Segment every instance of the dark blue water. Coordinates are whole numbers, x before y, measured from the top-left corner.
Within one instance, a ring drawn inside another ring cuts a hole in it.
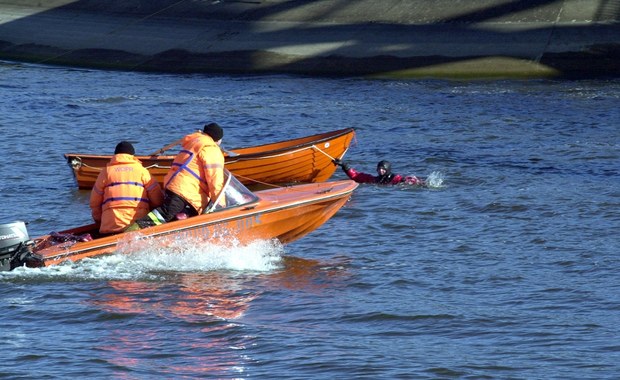
[[[345,159],[357,169],[371,172],[379,159],[389,159],[397,173],[439,177],[441,186],[422,188],[360,186],[349,203],[319,230],[287,246],[262,241],[246,247],[199,246],[189,240],[169,249],[153,246],[123,247],[130,255],[121,254],[43,269],[21,269],[0,275],[0,349],[3,359],[0,378],[163,378],[470,379],[613,379],[620,373],[620,245],[618,235],[620,228],[620,81],[517,81],[473,82],[293,78],[282,76],[188,76],[95,71],[4,63],[0,65],[0,147],[6,160],[0,167],[0,222],[27,220],[31,237],[89,222],[88,192],[77,190],[63,152],[111,152],[120,139],[135,140],[138,153],[150,153],[212,120],[226,127],[223,145],[231,149],[354,126],[358,137]]]

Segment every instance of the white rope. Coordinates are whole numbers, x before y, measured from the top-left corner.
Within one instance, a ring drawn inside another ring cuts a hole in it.
[[[325,155],[333,161],[334,159],[335,161],[335,158],[331,156],[316,146],[315,145],[311,145],[313,146],[311,147],[317,150]]]

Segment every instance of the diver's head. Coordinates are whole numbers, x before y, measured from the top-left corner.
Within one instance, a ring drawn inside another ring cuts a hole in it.
[[[377,164],[377,169],[376,169],[379,176],[385,176],[390,174],[391,172],[391,164],[389,161],[383,160]]]

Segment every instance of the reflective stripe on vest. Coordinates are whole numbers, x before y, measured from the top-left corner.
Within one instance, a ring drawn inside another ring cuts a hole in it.
[[[155,224],[153,225],[159,225],[165,223],[165,221],[163,217],[156,208],[154,210],[148,213],[147,215],[150,220]]]
[[[103,200],[102,205],[110,202],[119,201],[127,201],[144,202],[150,205],[150,200],[146,198],[139,197],[133,196],[122,196],[120,197],[110,197]],[[144,188],[144,185],[141,183],[133,181],[126,182],[113,182],[105,187],[113,187],[125,185],[134,186]]]
[[[203,179],[202,179],[200,175],[189,168],[188,165],[191,163],[195,156],[195,154],[188,150],[184,149],[179,152],[188,154],[188,158],[181,164],[177,163],[173,163],[172,165],[178,167],[178,170],[171,175],[169,180],[166,182],[164,187],[166,188],[170,182],[172,182],[177,175],[183,171],[187,172],[199,181],[199,183],[206,185],[208,188],[208,183]],[[209,146],[210,145],[206,145],[202,147]]]
[[[102,202],[102,205],[107,204],[105,203],[116,201],[132,201],[149,203],[150,204],[149,200],[144,198],[130,197],[111,197]]]

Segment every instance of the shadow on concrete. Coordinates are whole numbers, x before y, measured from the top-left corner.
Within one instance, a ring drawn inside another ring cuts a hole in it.
[[[0,24],[0,58],[30,62],[140,71],[233,73],[279,73],[338,76],[457,77],[617,77],[620,73],[620,0],[593,0],[587,9],[569,5],[576,2],[549,0],[473,0],[462,6],[446,0],[432,2],[409,0],[385,0],[381,2],[318,1],[314,0],[282,1],[171,1],[167,0],[101,1],[49,1],[60,5],[47,9],[38,9],[40,1],[0,1],[0,11],[7,13],[15,3],[41,11]]]

